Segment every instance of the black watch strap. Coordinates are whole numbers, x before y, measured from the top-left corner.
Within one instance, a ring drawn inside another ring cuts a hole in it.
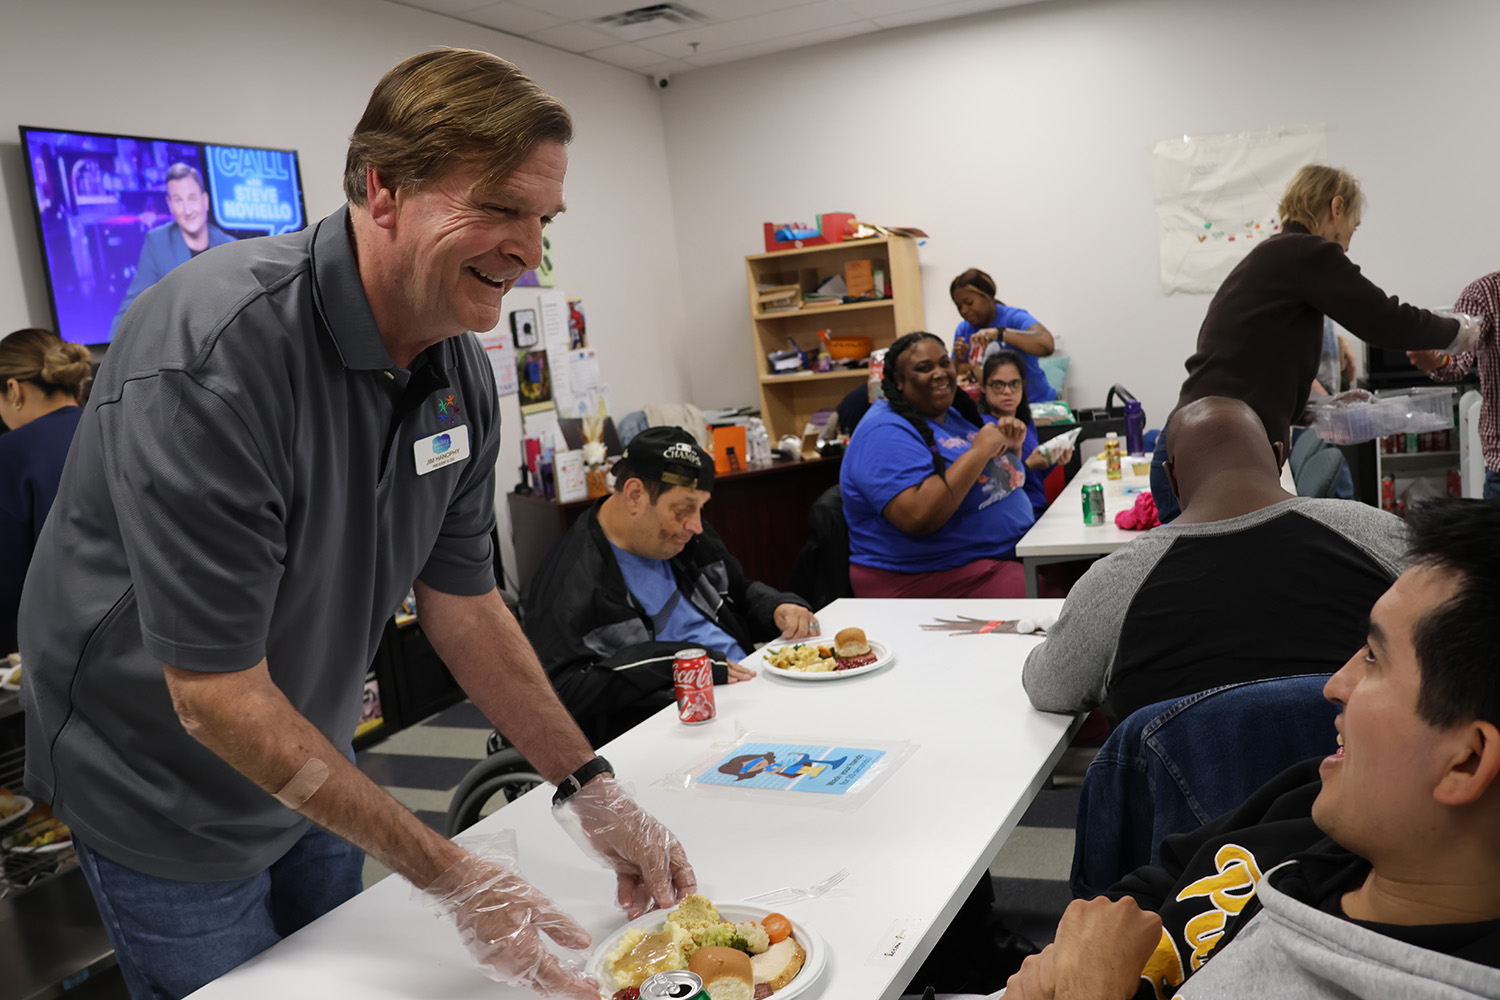
[[[552,804],[558,807],[590,780],[603,773],[614,774],[612,766],[603,757],[595,756],[561,781],[552,799]]]

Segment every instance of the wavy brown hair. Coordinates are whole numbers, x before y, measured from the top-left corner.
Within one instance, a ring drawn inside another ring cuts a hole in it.
[[[471,49],[439,48],[410,57],[389,71],[376,86],[363,115],[350,138],[344,177],[345,195],[353,205],[366,204],[366,167],[374,167],[387,187],[397,191],[434,181],[456,167],[475,169],[481,186],[498,187],[544,142],[570,143],[574,131],[566,108],[508,61],[489,53]]]

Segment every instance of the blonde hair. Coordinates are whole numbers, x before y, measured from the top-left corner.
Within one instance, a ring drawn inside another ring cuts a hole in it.
[[[56,334],[46,329],[30,328],[13,332],[0,340],[0,386],[12,379],[36,385],[50,395],[61,392],[77,398],[82,385],[90,376],[92,369],[92,356],[87,347],[64,341]]]
[[[456,166],[477,169],[481,185],[495,188],[515,171],[542,142],[570,143],[573,123],[565,107],[538,87],[513,64],[488,52],[442,47],[410,57],[389,71],[375,87],[363,116],[351,135],[344,177],[345,195],[352,204],[364,206],[367,194],[366,167],[375,167],[385,185],[396,191],[434,181]]]
[[[1335,197],[1343,197],[1345,215],[1359,214],[1363,207],[1363,196],[1358,182],[1344,169],[1325,165],[1309,164],[1299,169],[1285,189],[1278,211],[1283,222],[1297,222],[1311,229],[1316,228],[1330,209],[1330,204]]]

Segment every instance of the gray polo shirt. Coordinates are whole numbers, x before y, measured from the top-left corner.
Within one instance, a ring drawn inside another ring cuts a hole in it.
[[[386,622],[416,578],[447,594],[481,595],[494,587],[490,538],[499,425],[493,376],[473,335],[445,340],[424,352],[408,371],[397,368],[383,345],[362,288],[344,209],[303,232],[224,245],[184,264],[142,294],[124,320],[100,371],[66,463],[56,504],[37,545],[20,610],[20,642],[27,667],[27,787],[47,799],[87,845],[117,862],[149,874],[198,881],[248,878],[282,855],[308,825],[184,732],[172,708],[161,664],[197,671],[238,671],[267,659],[271,676],[290,701],[341,749],[348,749],[360,710],[363,680]]]

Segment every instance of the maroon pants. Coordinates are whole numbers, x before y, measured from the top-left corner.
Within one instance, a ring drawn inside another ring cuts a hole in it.
[[[1022,598],[1026,597],[1024,571],[1021,562],[1012,560],[980,559],[952,569],[919,573],[906,573],[874,568],[854,563],[850,564],[850,577],[855,596],[862,598]]]

